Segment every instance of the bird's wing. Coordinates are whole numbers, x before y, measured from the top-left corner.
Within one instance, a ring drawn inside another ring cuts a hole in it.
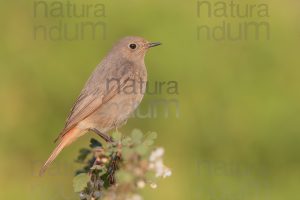
[[[114,96],[119,93],[129,80],[130,80],[134,77],[133,67],[131,63],[125,63],[122,67],[118,68],[112,68],[116,70],[109,69],[109,71],[106,71],[109,74],[101,73],[105,70],[103,70],[97,73],[101,75],[92,76],[88,81],[84,88],[81,92],[74,105],[66,121],[65,127],[58,137],[55,141],[60,140],[66,133],[77,125],[81,121],[87,117],[108,101]],[[107,88],[107,80],[118,80],[116,81],[111,81],[109,84],[109,88]]]

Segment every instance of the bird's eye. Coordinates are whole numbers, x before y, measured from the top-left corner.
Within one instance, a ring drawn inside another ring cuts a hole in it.
[[[132,49],[136,49],[137,45],[135,44],[131,44],[128,46]]]

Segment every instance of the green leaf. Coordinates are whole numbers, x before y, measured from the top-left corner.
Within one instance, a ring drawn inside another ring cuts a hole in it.
[[[134,129],[131,134],[132,139],[135,144],[136,144],[140,143],[143,137],[143,133],[139,130],[138,129]]]
[[[122,134],[120,132],[116,131],[112,133],[112,138],[116,141],[120,141],[122,137]]]
[[[146,139],[144,142],[145,145],[150,146],[154,143],[154,141],[150,139]]]
[[[150,132],[148,136],[146,137],[153,140],[157,139],[157,133],[155,132]]]
[[[129,146],[131,143],[131,138],[129,137],[127,137],[122,140],[122,145],[127,146]]]
[[[91,170],[102,170],[103,168],[104,167],[99,165],[95,165],[91,167]]]
[[[150,146],[154,143],[154,141],[157,137],[157,133],[155,132],[150,132],[148,136],[146,138],[144,142],[145,145]]]
[[[82,173],[78,175],[73,178],[73,186],[74,190],[76,193],[79,192],[83,191],[87,186],[87,184],[90,180],[90,178],[88,174],[86,173]]]
[[[103,169],[97,174],[100,176],[102,176],[107,173],[107,169],[105,169],[107,168]]]
[[[83,148],[84,149],[80,149],[79,154],[76,160],[76,162],[83,163],[87,157],[91,152],[89,149]]]
[[[116,146],[112,146],[112,145],[109,147],[108,148],[106,151],[107,154],[104,154],[109,157],[111,155],[117,152],[118,152],[118,147]]]
[[[96,139],[92,138],[90,141],[90,146],[91,148],[102,147],[102,144],[98,141]]]
[[[135,149],[135,150],[139,155],[143,156],[147,154],[148,150],[147,146],[142,144],[140,145],[138,145]]]
[[[81,148],[79,152],[81,153],[79,154],[87,154],[91,152],[90,150],[86,148],[82,148],[82,150]]]

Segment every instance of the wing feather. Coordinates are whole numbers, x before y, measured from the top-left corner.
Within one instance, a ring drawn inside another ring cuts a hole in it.
[[[72,108],[68,117],[64,128],[58,137],[55,141],[60,140],[66,133],[77,125],[81,121],[98,109],[105,103],[107,102],[117,94],[118,94],[128,81],[128,80],[132,79],[134,75],[132,63],[127,62],[122,65],[122,67],[109,69],[105,67],[98,66],[89,79],[86,84],[84,88],[81,92],[74,105]],[[112,81],[107,89],[107,80],[119,80],[117,81]]]

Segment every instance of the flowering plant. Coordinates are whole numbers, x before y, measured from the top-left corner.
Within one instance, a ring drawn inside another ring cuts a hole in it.
[[[150,132],[144,135],[140,130],[134,129],[129,136],[123,137],[120,132],[114,132],[112,136],[114,142],[108,144],[104,147],[98,140],[91,139],[90,149],[81,149],[78,157],[77,162],[84,164],[83,168],[77,171],[73,181],[74,191],[80,194],[80,199],[85,200],[94,200],[98,199],[109,200],[139,200],[143,198],[138,194],[138,190],[143,188],[148,185],[154,189],[157,187],[157,179],[171,176],[171,170],[163,164],[164,149],[152,147],[157,136],[156,132]]]

